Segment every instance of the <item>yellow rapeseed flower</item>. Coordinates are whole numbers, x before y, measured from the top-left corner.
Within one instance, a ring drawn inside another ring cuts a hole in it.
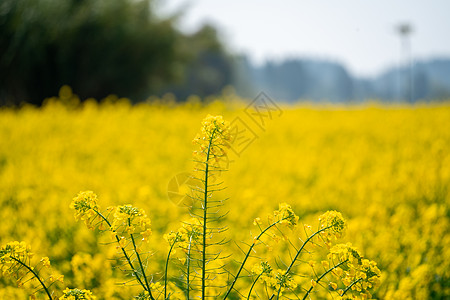
[[[67,288],[63,291],[63,295],[58,299],[61,300],[95,300],[97,299],[92,293],[90,290],[80,289],[76,289],[78,288],[72,289]]]

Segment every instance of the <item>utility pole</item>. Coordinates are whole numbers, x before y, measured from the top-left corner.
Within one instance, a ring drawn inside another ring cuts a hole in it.
[[[401,50],[404,61],[404,65],[405,69],[407,69],[406,73],[406,77],[404,81],[406,84],[406,95],[405,93],[406,100],[412,103],[414,98],[413,70],[412,53],[411,48],[410,35],[412,34],[413,30],[412,26],[408,23],[402,23],[396,27],[396,32],[400,35],[401,43]],[[399,80],[399,89],[401,92],[403,84]],[[400,67],[398,72],[400,73]],[[399,75],[400,78],[403,77]]]

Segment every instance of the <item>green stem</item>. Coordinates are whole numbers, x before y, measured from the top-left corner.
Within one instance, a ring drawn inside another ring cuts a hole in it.
[[[282,286],[280,283],[280,288],[278,290],[277,294],[277,298],[278,300],[281,293],[281,286]]]
[[[167,281],[168,265],[171,253],[173,248],[176,243],[176,239],[173,244],[170,247],[167,257],[165,265],[165,269],[164,284],[164,299],[167,299]]]
[[[151,300],[155,299],[152,294],[150,288],[143,283],[138,273],[135,269],[126,251],[120,244],[120,239],[117,234],[113,230],[116,240],[124,255],[129,265],[130,266],[134,276],[135,276],[140,284],[144,289],[144,290],[148,291]],[[103,214],[96,210],[94,210],[107,224],[111,229],[111,224]]]
[[[190,294],[190,258],[191,252],[192,234],[189,238],[188,252],[187,255],[187,268],[186,279],[186,283],[187,287],[186,288],[186,299],[189,300]]]
[[[205,164],[204,185],[204,189],[203,212],[203,223],[202,256],[202,299],[205,299],[206,285],[206,244],[207,222],[208,194],[208,186],[209,160],[212,143],[214,136],[216,130],[214,130],[211,135],[208,145],[208,147]]]
[[[42,286],[50,300],[52,300],[52,297],[48,289],[45,285],[44,283],[35,271],[29,266],[20,260],[12,256],[10,256],[11,258],[20,264],[24,267],[31,273],[33,274],[33,275],[39,282]]]
[[[351,289],[351,287],[355,285],[357,283],[363,279],[364,278],[358,278],[360,279],[356,280],[346,288],[341,296],[342,298],[346,293],[347,291]]]
[[[259,274],[252,284],[250,290],[248,294],[247,300],[249,300],[251,295],[251,293],[256,283],[262,275],[265,272],[261,272],[263,273]]]
[[[281,219],[273,223],[263,230],[254,240],[254,241],[250,247],[242,263],[241,264],[239,269],[235,276],[233,281],[229,288],[228,289],[223,299],[225,300],[228,296],[232,290],[240,274],[243,269],[246,262],[249,257],[252,250],[256,244],[256,241],[258,241],[264,233],[272,227],[284,220],[288,218],[287,217],[282,219]]]
[[[151,294],[150,290],[150,286],[146,275],[145,272],[139,252],[138,253],[137,249],[133,234],[130,233],[130,235],[132,242],[134,251],[138,259],[138,261],[142,274],[142,275],[144,278],[147,289],[149,293],[150,294]],[[128,217],[128,225],[131,226],[131,221]]]
[[[341,265],[348,261],[349,260],[346,260],[339,263],[333,267],[328,270],[319,277],[316,281],[316,283],[319,283],[320,280],[329,273],[333,270],[340,266]],[[303,300],[305,300],[314,287],[314,286],[311,285],[311,286],[303,298]]]
[[[328,226],[317,231],[306,239],[305,241],[297,252],[291,263],[287,269],[285,273],[287,275],[290,271],[292,267],[293,267],[295,262],[308,242],[315,236],[320,233],[332,227],[333,226]],[[276,294],[272,294],[272,296],[268,299],[273,299],[273,298],[275,295]],[[279,291],[281,290],[281,286],[280,285]]]
[[[146,291],[148,291],[151,297],[152,300],[153,298],[150,291],[147,287],[142,281],[138,273],[135,269],[126,251],[120,244],[120,239],[116,233],[115,235],[116,241],[118,242],[119,246],[121,249],[132,271],[134,276],[136,276],[136,277],[138,281]]]

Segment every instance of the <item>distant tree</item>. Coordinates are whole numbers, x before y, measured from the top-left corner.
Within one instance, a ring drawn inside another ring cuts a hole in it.
[[[413,100],[417,101],[418,100],[422,100],[426,99],[429,93],[429,88],[430,90],[429,83],[429,79],[426,74],[423,70],[419,70],[414,73],[413,84]]]
[[[235,93],[245,98],[254,98],[258,91],[254,77],[255,77],[254,73],[253,75],[254,69],[252,65],[247,56],[240,54],[242,55],[236,55],[232,57],[233,72],[232,81],[233,79],[232,85],[235,89]]]
[[[291,101],[296,101],[300,99],[304,99],[316,101],[346,101],[351,100],[354,96],[354,90],[353,79],[346,69],[337,63],[324,61],[301,59],[288,59],[281,62],[276,62],[268,61],[261,67],[255,69],[253,79],[256,83],[257,88],[265,91],[277,99]]]
[[[198,96],[203,97],[220,93],[224,87],[232,83],[233,79],[233,61],[220,40],[216,29],[212,26],[207,24],[194,33],[181,38],[177,47],[180,57],[182,57],[185,64],[179,66],[178,73],[179,71],[178,81],[167,86],[163,92],[171,92],[180,100],[186,99],[189,96],[194,94]]]
[[[152,0],[3,0],[0,4],[0,104],[17,104],[23,101],[40,104],[43,99],[56,94],[61,86],[65,84],[70,85],[81,98],[91,97],[100,98],[113,93],[139,100],[161,89],[166,83],[174,78],[176,65],[179,58],[175,48],[180,35],[174,28],[171,19],[162,20],[153,15]]]

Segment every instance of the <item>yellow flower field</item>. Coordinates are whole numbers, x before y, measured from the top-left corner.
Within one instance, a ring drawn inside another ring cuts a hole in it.
[[[222,235],[230,241],[221,247],[232,259],[243,260],[240,246],[249,244],[257,233],[258,222],[266,222],[266,216],[276,210],[283,211],[282,203],[288,203],[298,218],[298,225],[309,224],[317,227],[317,217],[328,211],[339,211],[347,222],[347,233],[339,240],[344,244],[349,242],[369,259],[375,261],[381,272],[381,283],[371,296],[381,299],[443,299],[450,296],[450,110],[449,104],[387,105],[376,104],[341,106],[288,105],[256,107],[250,100],[220,99],[204,106],[193,100],[181,105],[163,101],[132,106],[125,100],[106,100],[100,105],[90,100],[78,106],[69,94],[50,100],[43,108],[0,109],[0,245],[13,241],[26,241],[36,257],[43,257],[46,266],[50,258],[53,274],[64,275],[64,284],[56,283],[51,287],[59,298],[66,287],[90,290],[99,299],[131,299],[135,295],[135,285],[127,284],[114,257],[118,249],[110,244],[110,236],[88,228],[75,220],[70,204],[80,191],[94,191],[102,208],[114,205],[131,205],[143,209],[151,222],[151,230],[142,235],[149,240],[145,247],[151,250],[148,266],[155,282],[161,278],[171,236],[163,236],[180,228],[180,221],[190,218],[185,204],[190,200],[183,195],[188,189],[175,180],[185,180],[195,166],[192,154],[195,147],[192,143],[206,114],[221,115],[240,130],[240,139],[233,142],[227,160],[221,162],[228,171],[219,174],[226,190],[216,192],[216,198],[227,198],[223,211],[229,211],[222,223],[229,227]],[[18,288],[14,279],[2,275],[0,279],[0,299],[27,299],[30,290]],[[289,255],[284,250],[282,238],[268,243],[261,253],[280,260]],[[317,283],[294,278],[295,283],[285,289],[302,288],[306,290]],[[314,299],[337,299],[337,295],[324,292],[309,295]],[[249,287],[243,282],[242,288],[246,298]],[[338,284],[329,281],[329,289],[334,290]],[[36,293],[37,299],[44,299],[44,293]],[[176,266],[168,273],[176,277]],[[173,255],[180,260],[180,250]],[[304,262],[307,266],[309,258],[304,256]]]

